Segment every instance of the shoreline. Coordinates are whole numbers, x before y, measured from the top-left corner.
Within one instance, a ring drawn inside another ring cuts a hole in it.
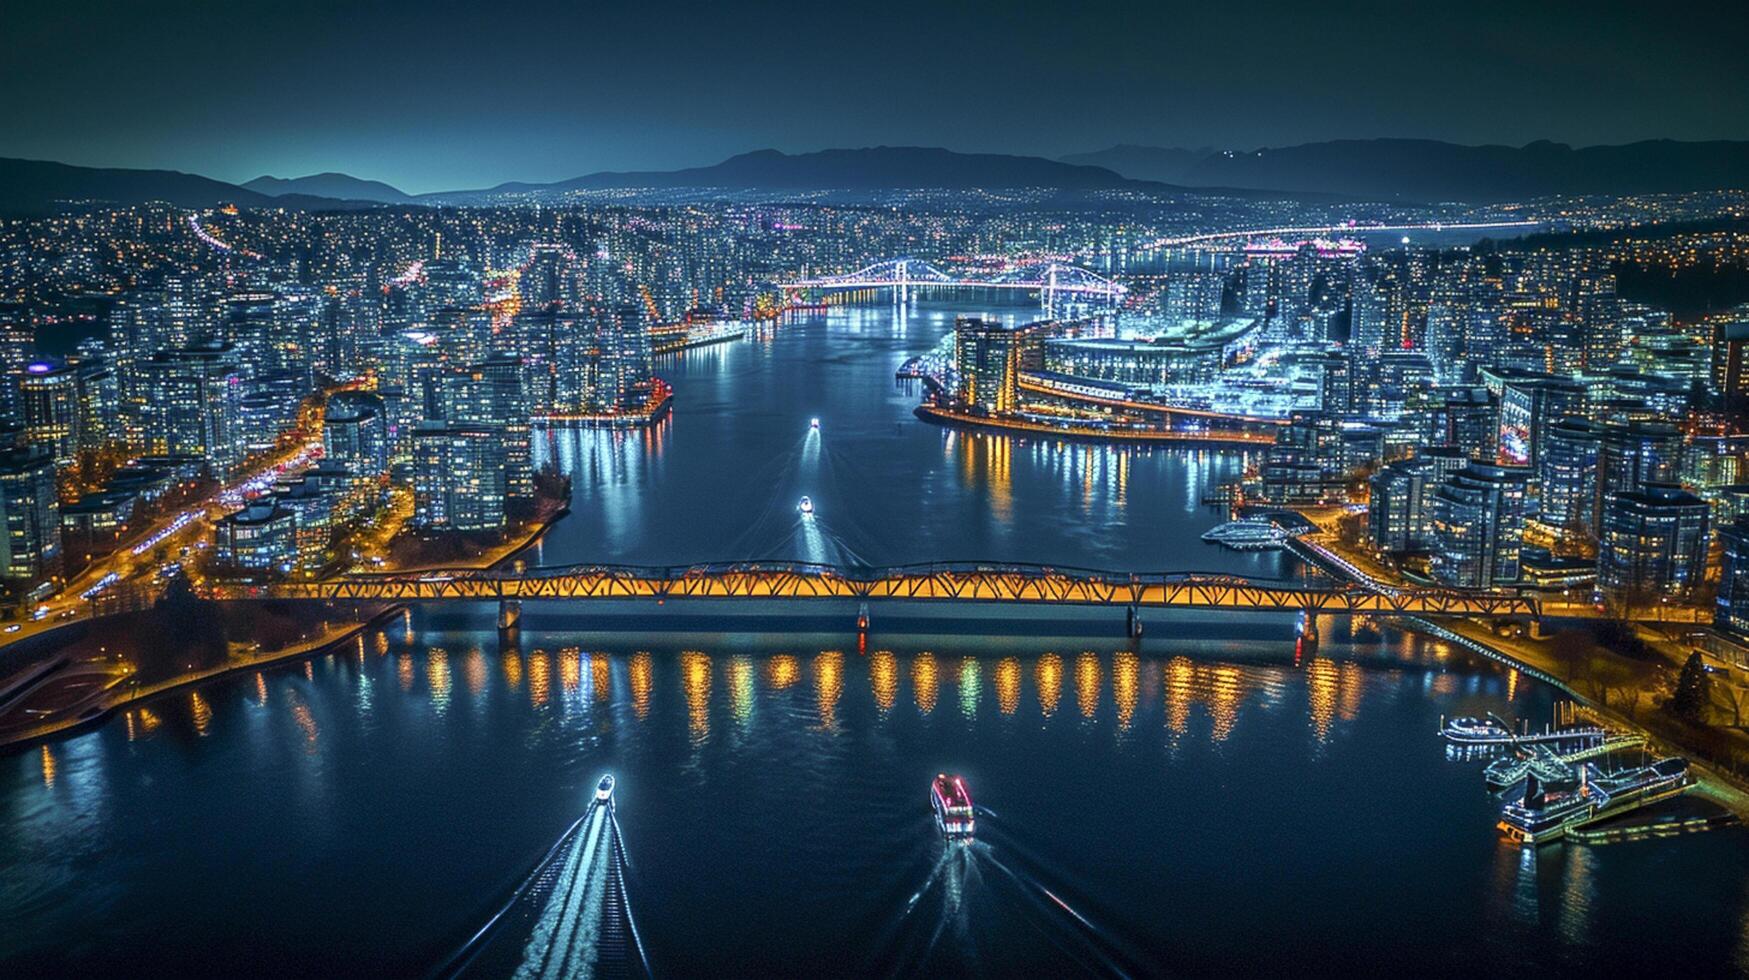
[[[1425,637],[1449,643],[1507,666],[1554,688],[1612,726],[1646,736],[1649,745],[1660,746],[1685,758],[1696,775],[1691,791],[1732,812],[1749,823],[1749,785],[1705,762],[1694,757],[1691,750],[1662,736],[1612,707],[1602,706],[1553,674],[1550,669],[1553,665],[1532,663],[1517,652],[1468,633],[1449,629],[1418,617],[1401,617],[1394,620],[1401,628]],[[1452,625],[1474,621],[1457,619]]]
[[[124,695],[89,709],[74,717],[48,722],[24,734],[0,741],[0,754],[25,750],[37,744],[75,733],[89,726],[96,727],[106,722],[117,712],[153,699],[246,670],[259,670],[282,663],[322,655],[341,645],[349,642],[403,610],[404,604],[392,603],[363,621],[350,624],[298,645],[261,654],[248,660],[224,664],[165,680],[144,688],[134,688]]]
[[[1227,448],[1232,449],[1263,448],[1274,444],[1273,438],[1248,435],[1139,430],[1112,430],[1075,426],[1058,427],[1039,423],[966,414],[926,403],[913,408],[913,414],[922,421],[951,428],[1017,436],[1032,436],[1082,442],[1123,445]]]
[[[0,740],[0,753],[10,753],[105,722],[117,712],[142,702],[239,672],[322,655],[362,634],[405,608],[405,603],[391,603],[366,619],[332,630],[320,637],[286,648],[264,653],[245,661],[220,665],[167,679],[144,688],[136,688],[113,700],[108,699],[73,716],[46,722],[22,734]],[[533,522],[525,533],[499,546],[471,565],[481,569],[489,569],[510,562],[533,546],[560,519],[571,512],[568,500],[543,519]]]

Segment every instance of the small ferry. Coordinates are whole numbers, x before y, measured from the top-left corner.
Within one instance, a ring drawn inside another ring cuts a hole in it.
[[[1499,827],[1507,836],[1525,845],[1537,845],[1559,839],[1570,830],[1685,792],[1690,783],[1687,759],[1671,757],[1630,768],[1607,773],[1591,762],[1575,767],[1575,778],[1546,784],[1533,773],[1527,777],[1523,797],[1503,805]]]
[[[615,777],[611,774],[604,774],[598,783],[596,789],[595,800],[599,803],[607,803],[611,802],[615,786]]]
[[[1258,518],[1244,518],[1222,524],[1204,533],[1202,540],[1217,543],[1235,550],[1246,551],[1279,549],[1284,546],[1288,536],[1287,532],[1269,520]]]
[[[815,510],[814,504],[809,496],[804,495],[800,499],[797,505],[797,509],[804,517],[813,515]]]
[[[970,837],[974,834],[975,822],[972,800],[960,776],[942,773],[937,775],[932,784],[930,795],[931,806],[939,829],[948,838]]]
[[[1458,744],[1504,744],[1512,741],[1514,734],[1509,727],[1498,719],[1491,717],[1480,718],[1461,716],[1444,721],[1440,730],[1441,736],[1450,742]]]

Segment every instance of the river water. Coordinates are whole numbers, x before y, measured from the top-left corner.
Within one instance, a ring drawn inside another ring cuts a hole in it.
[[[1490,710],[1543,722],[1558,696],[1497,665],[1369,621],[1329,621],[1316,655],[1297,655],[1283,616],[1157,615],[1137,647],[1122,640],[1120,624],[1000,613],[972,623],[878,618],[863,645],[840,613],[648,619],[648,610],[532,608],[519,640],[500,642],[489,609],[417,609],[335,654],[170,695],[69,739],[0,758],[0,974],[423,975],[446,961],[503,906],[584,807],[600,774],[614,772],[626,904],[657,974],[1023,973],[1569,973],[1628,970],[1731,975],[1749,962],[1749,836],[1736,828],[1680,838],[1526,851],[1500,842],[1477,763],[1450,759],[1433,733],[1441,716]],[[942,559],[1033,561],[1098,568],[1296,574],[1278,555],[1233,555],[1197,540],[1221,516],[1199,505],[1204,489],[1243,470],[1237,454],[1129,451],[956,434],[916,421],[892,369],[947,330],[954,307],[882,308],[844,309],[768,338],[691,352],[662,366],[678,390],[674,418],[648,433],[562,433],[540,448],[574,473],[574,512],[545,538],[538,561],[668,563],[774,557],[883,564]],[[937,771],[963,773],[980,808],[976,844],[947,847],[932,827],[926,789]],[[802,493],[818,504],[813,522],[794,511]]]

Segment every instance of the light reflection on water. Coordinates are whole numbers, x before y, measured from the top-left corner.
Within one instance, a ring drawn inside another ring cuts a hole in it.
[[[726,908],[766,909],[785,873],[836,860],[850,863],[817,883],[843,907],[812,924],[788,923],[789,942],[825,951],[851,919],[882,916],[883,881],[918,892],[940,860],[913,850],[931,839],[915,784],[937,768],[965,772],[979,801],[992,809],[984,873],[1064,898],[1108,939],[1145,946],[1176,934],[1161,911],[1208,882],[1203,868],[1300,894],[1299,876],[1273,877],[1307,859],[1292,841],[1314,840],[1366,875],[1375,891],[1349,897],[1388,922],[1438,873],[1442,911],[1460,897],[1506,963],[1508,942],[1558,940],[1565,958],[1609,940],[1596,921],[1624,899],[1608,862],[1632,848],[1532,852],[1497,842],[1475,763],[1446,762],[1430,731],[1437,715],[1518,698],[1544,708],[1548,692],[1488,663],[1451,673],[1422,642],[1334,642],[1296,667],[1288,643],[1228,647],[1260,659],[1229,661],[1159,649],[1075,647],[1070,658],[1031,642],[932,640],[855,655],[820,644],[799,652],[769,650],[742,638],[676,647],[654,638],[538,636],[490,655],[491,635],[444,633],[360,662],[355,651],[202,689],[199,696],[133,710],[114,725],[74,741],[80,757],[47,747],[32,757],[34,789],[12,782],[28,821],[26,869],[52,886],[61,857],[28,842],[57,839],[69,792],[102,798],[138,790],[92,778],[117,763],[115,745],[201,806],[221,805],[190,784],[189,738],[205,746],[206,767],[226,770],[225,792],[272,793],[255,754],[274,751],[275,739],[237,739],[248,714],[322,763],[303,772],[292,809],[370,796],[344,824],[381,818],[444,837],[405,796],[445,799],[440,808],[480,831],[498,824],[504,846],[433,877],[402,862],[391,886],[447,894],[445,884],[540,851],[539,830],[555,826],[603,768],[620,774],[624,830],[640,861],[633,899],[654,958],[684,972],[709,962],[682,936],[701,929],[725,954],[749,951],[710,922],[705,896],[718,893]],[[412,791],[392,777],[374,798],[352,783],[344,759],[364,753],[395,755],[421,743],[423,755],[496,758],[488,784],[420,780]],[[946,893],[958,910],[948,935],[1030,949],[1013,898],[974,876]],[[1413,828],[1429,867],[1391,860],[1341,828],[1353,821]],[[1381,739],[1404,757],[1388,777],[1352,771],[1356,751]],[[362,914],[343,891],[305,913],[363,944],[363,926],[327,923],[327,911],[349,920]],[[431,942],[465,928],[470,904],[423,911]],[[1371,932],[1302,908],[1322,930],[1366,951]],[[303,841],[316,865],[347,859],[342,833]],[[1328,797],[1385,778],[1365,817]],[[704,889],[677,884],[698,874],[704,854],[738,854]],[[1113,860],[1151,868],[1145,893],[1100,870]],[[981,945],[972,972],[1000,972],[1023,964]],[[367,706],[344,695],[372,688],[392,693],[366,726]],[[1196,842],[1195,849],[1122,847],[1139,836]],[[1179,909],[1199,935],[1237,928]],[[1292,811],[1295,832],[1280,839],[1258,831]],[[964,951],[935,942],[928,962],[951,966]],[[230,819],[298,835],[270,818],[232,811]],[[1683,841],[1683,848],[1727,842],[1722,833]],[[1258,953],[1253,966],[1288,966]],[[791,805],[766,806],[767,788]],[[768,854],[768,834],[789,844]],[[1720,940],[1734,956],[1739,932]],[[375,848],[398,846],[366,832]],[[1222,905],[1218,888],[1200,900]]]
[[[538,560],[546,565],[583,561],[658,564],[772,558],[885,565],[944,559],[1033,561],[1068,566],[1127,569],[1180,568],[1269,575],[1293,574],[1293,565],[1277,553],[1233,553],[1199,541],[1199,534],[1222,519],[1201,501],[1208,487],[1241,476],[1249,460],[1241,453],[1075,444],[954,430],[921,423],[910,414],[920,393],[893,380],[896,364],[950,330],[953,314],[992,312],[972,305],[915,306],[898,310],[881,305],[835,308],[824,320],[791,322],[769,340],[728,344],[657,366],[677,386],[673,416],[645,430],[557,429],[539,434],[534,446],[536,465],[552,462],[573,477],[573,512],[542,541]],[[802,494],[815,501],[817,519],[800,521],[794,507]],[[1021,307],[995,311],[1014,318],[1037,313]]]

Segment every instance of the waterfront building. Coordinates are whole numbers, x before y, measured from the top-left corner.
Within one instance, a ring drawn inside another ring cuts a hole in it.
[[[241,509],[222,518],[215,525],[214,563],[229,570],[290,572],[294,566],[296,519],[292,512],[280,506],[275,497],[269,496],[249,503]]]
[[[991,414],[1011,413],[1018,405],[1017,385],[1023,339],[1021,331],[997,321],[962,316],[955,319],[955,368],[958,381],[956,399],[969,408]],[[1050,370],[1059,370],[1048,358],[1045,366]],[[1061,373],[1078,374],[1075,370]]]
[[[1434,491],[1470,461],[1466,453],[1456,447],[1428,447],[1409,459],[1395,461],[1382,467],[1369,478],[1370,498],[1368,513],[1369,538],[1376,550],[1396,553],[1426,550],[1433,544],[1432,503]]]
[[[1278,446],[1270,449],[1260,473],[1260,495],[1265,501],[1276,504],[1319,503],[1339,496],[1343,491],[1345,484],[1344,476],[1317,462],[1307,458],[1302,450],[1289,446]]]
[[[1569,555],[1556,555],[1548,549],[1526,546],[1520,552],[1520,581],[1525,585],[1542,590],[1568,592],[1574,589],[1585,589],[1587,595],[1597,576],[1597,565],[1594,558]]]
[[[533,476],[531,450],[531,408],[525,395],[523,365],[515,354],[500,354],[446,376],[446,418],[454,422],[492,426],[499,431],[504,456],[507,493],[513,498],[525,499],[533,497]]]
[[[16,593],[29,591],[42,581],[60,573],[61,547],[59,509],[53,452],[46,444],[0,450],[0,578]]]
[[[640,408],[647,397],[651,378],[651,359],[650,318],[644,306],[627,302],[597,311],[600,359],[592,401],[597,411],[622,411]]]
[[[1494,465],[1473,462],[1453,475],[1435,491],[1432,507],[1433,553],[1430,565],[1435,578],[1443,585],[1465,588],[1484,588],[1510,585],[1520,578],[1519,559],[1525,524],[1533,506],[1533,474],[1529,467]]]
[[[1720,577],[1716,596],[1713,622],[1716,628],[1744,641],[1749,641],[1749,522],[1740,517],[1721,526],[1718,531],[1722,555]]]
[[[1607,594],[1625,596],[1657,594],[1685,598],[1704,580],[1711,510],[1705,501],[1677,485],[1652,483],[1635,490],[1608,493],[1605,498],[1598,567],[1598,587]]]
[[[329,560],[335,520],[336,495],[320,480],[301,477],[277,483],[273,492],[275,505],[291,514],[294,520],[289,560],[295,569],[310,572],[318,570]]]
[[[414,508],[413,526],[426,530],[463,531],[497,530],[506,524],[507,480],[503,433],[497,426],[427,421],[414,428],[412,436]]]

